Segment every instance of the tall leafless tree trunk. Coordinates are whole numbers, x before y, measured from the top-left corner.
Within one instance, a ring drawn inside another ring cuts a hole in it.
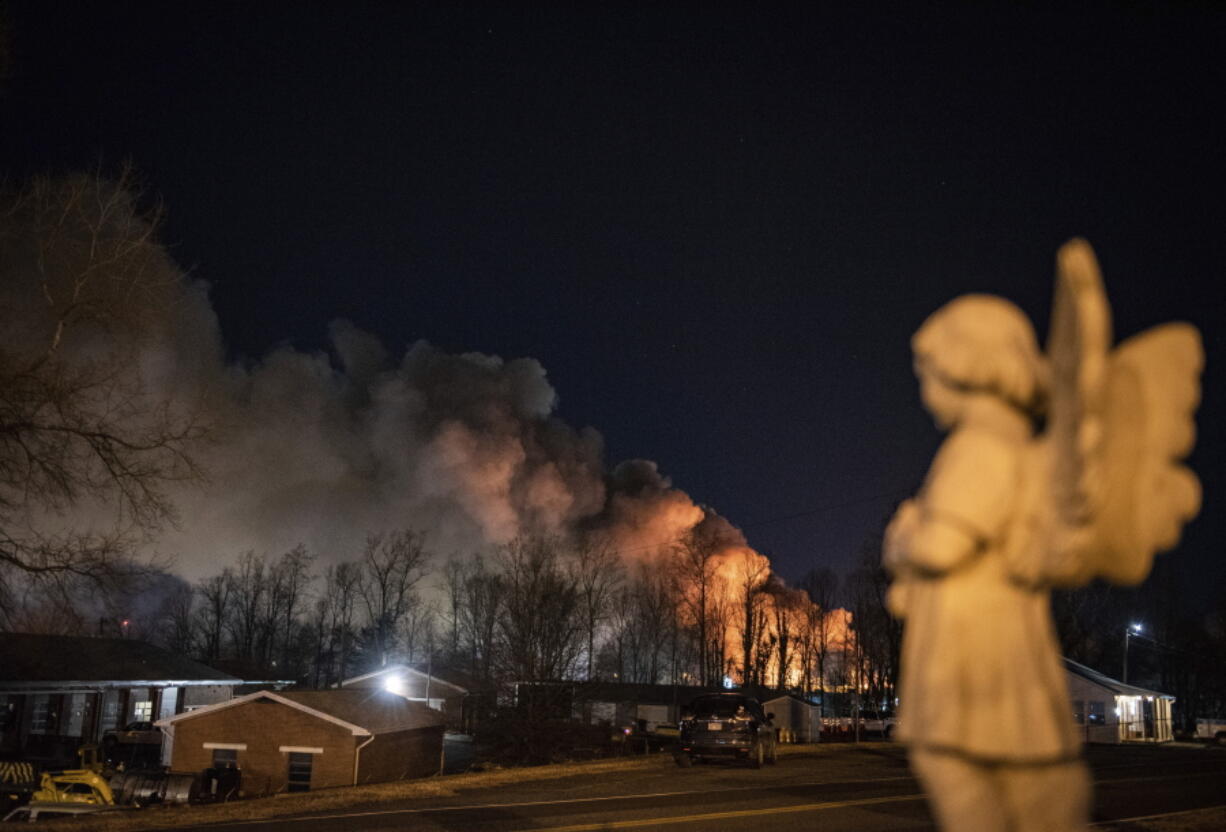
[[[362,559],[362,579],[358,587],[371,629],[380,666],[386,665],[390,652],[394,647],[396,630],[402,618],[417,601],[413,590],[424,576],[430,555],[425,546],[425,535],[411,528],[393,532],[368,535]]]
[[[575,554],[573,576],[578,589],[582,610],[583,625],[586,638],[586,679],[591,681],[594,677],[597,632],[608,616],[611,600],[625,577],[618,555],[606,545],[588,541]]]

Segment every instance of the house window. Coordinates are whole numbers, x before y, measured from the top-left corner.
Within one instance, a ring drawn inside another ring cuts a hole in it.
[[[214,748],[212,751],[212,768],[237,768],[238,758],[237,759],[238,750],[233,748]]]
[[[1087,722],[1091,725],[1102,725],[1106,723],[1106,715],[1105,702],[1101,701],[1091,701],[1087,703]]]
[[[294,792],[307,791],[310,787],[313,753],[289,752],[288,759],[287,791]]]
[[[30,734],[55,734],[57,729],[58,703],[59,697],[48,694],[38,694],[32,698],[32,712]]]
[[[132,688],[129,693],[129,714],[126,722],[150,722],[153,718],[152,713],[153,703],[149,688]]]
[[[1074,721],[1078,725],[1083,725],[1085,722],[1085,704],[1083,700],[1072,700]]]
[[[11,695],[0,695],[0,733],[6,732],[12,728],[16,723],[16,716],[19,699],[15,696]]]
[[[120,693],[117,689],[106,690],[102,698],[101,729],[105,731],[119,727],[120,707]]]

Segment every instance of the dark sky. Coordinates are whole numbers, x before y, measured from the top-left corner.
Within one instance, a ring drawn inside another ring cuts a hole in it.
[[[1206,487],[1205,508],[1179,551],[1203,591],[1226,589],[1221,553],[1226,460],[1221,437],[1224,229],[1223,68],[1226,16],[1209,5],[1133,4],[1056,15],[988,5],[874,14],[815,8],[801,14],[703,8],[562,10],[519,4],[295,4],[100,4],[15,1],[7,11],[14,57],[0,107],[0,159],[11,176],[132,161],[170,211],[164,235],[178,260],[208,282],[232,357],[257,357],[279,342],[320,349],[330,320],[345,316],[398,350],[422,337],[444,348],[539,358],[560,396],[560,416],[604,433],[610,459],[653,458],[680,488],[729,517],[789,580],[816,564],[842,566],[924,472],[940,438],[918,401],[907,341],[926,315],[960,292],[993,291],[1017,301],[1045,334],[1056,246],[1077,234],[1096,246],[1121,336],[1170,319],[1191,319],[1205,334],[1208,362],[1195,466]]]

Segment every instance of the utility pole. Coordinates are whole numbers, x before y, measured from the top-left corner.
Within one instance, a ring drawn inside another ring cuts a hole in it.
[[[1132,623],[1126,629],[1125,634],[1122,670],[1122,680],[1126,685],[1128,682],[1128,658],[1130,638],[1135,634],[1139,635],[1143,628],[1141,624],[1137,623]]]

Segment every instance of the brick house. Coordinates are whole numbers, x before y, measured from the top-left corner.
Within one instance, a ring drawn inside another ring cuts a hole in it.
[[[442,762],[443,720],[440,712],[382,689],[335,689],[314,691],[261,691],[162,720],[157,723],[166,734],[167,758],[173,771],[194,772],[233,765],[241,771],[241,795],[250,796],[422,777],[439,773]]]
[[[235,686],[243,684],[243,680],[170,651],[133,639],[7,633],[0,633],[0,756],[44,761],[52,765],[71,765],[78,745],[100,742],[105,732],[135,722],[149,722],[185,711],[229,699]]]

